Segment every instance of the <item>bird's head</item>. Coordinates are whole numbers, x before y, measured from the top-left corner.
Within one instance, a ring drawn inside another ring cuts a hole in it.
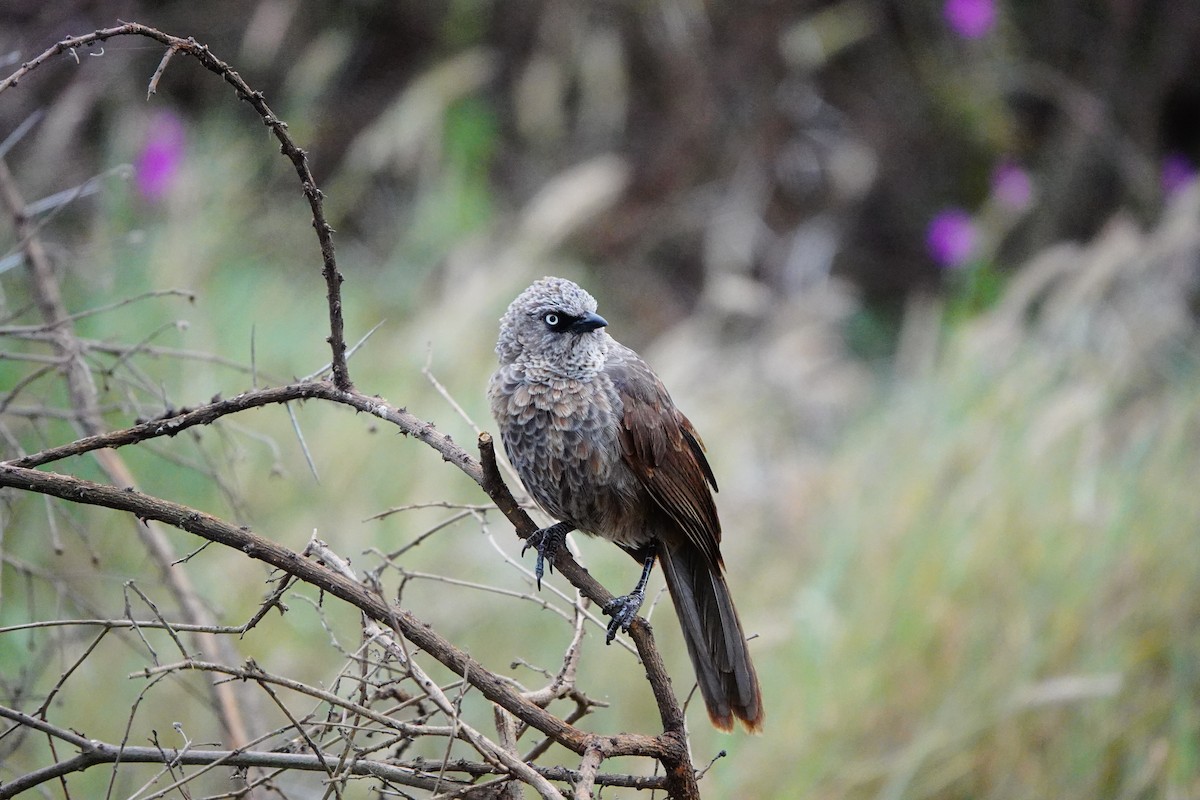
[[[597,302],[589,293],[571,281],[553,277],[545,277],[535,282],[513,301],[502,318],[496,351],[502,364],[519,363],[533,375],[588,380],[603,368],[610,339],[603,329],[608,322],[596,313]]]

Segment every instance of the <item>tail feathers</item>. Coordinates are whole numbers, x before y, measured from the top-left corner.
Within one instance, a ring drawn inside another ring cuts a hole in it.
[[[760,732],[764,716],[759,683],[748,653],[744,634],[724,577],[719,567],[712,566],[699,550],[685,545],[676,549],[660,545],[659,557],[665,579],[677,613],[702,697],[713,725],[725,731],[732,730],[734,718],[739,719],[750,732]]]

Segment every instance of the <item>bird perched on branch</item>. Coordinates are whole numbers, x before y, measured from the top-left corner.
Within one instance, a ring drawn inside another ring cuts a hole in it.
[[[709,715],[715,727],[730,731],[735,717],[756,732],[764,721],[760,689],[726,580],[720,549],[721,528],[712,495],[716,482],[693,424],[676,408],[661,381],[638,355],[609,336],[594,298],[571,280],[549,277],[537,281],[514,300],[502,317],[497,348],[500,366],[491,379],[488,395],[508,456],[534,500],[559,522],[535,533],[525,545],[538,549],[536,573],[540,584],[545,560],[551,560],[568,533],[575,529],[611,540],[644,565],[634,592],[615,599],[603,609],[612,619],[606,634],[609,643],[620,629],[627,632],[644,600],[646,585],[656,558],[661,564]]]

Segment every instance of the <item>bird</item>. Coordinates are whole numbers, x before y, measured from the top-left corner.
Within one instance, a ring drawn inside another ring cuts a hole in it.
[[[602,610],[611,618],[605,642],[610,644],[619,630],[627,633],[641,607],[655,560],[660,564],[710,720],[720,730],[731,731],[736,717],[749,732],[760,732],[764,717],[760,686],[728,585],[720,549],[721,527],[713,495],[718,486],[699,435],[687,417],[678,410],[660,379],[636,352],[611,338],[593,296],[571,280],[548,276],[535,281],[510,304],[501,319],[496,351],[499,364],[488,385],[488,400],[509,459],[532,499],[558,523],[537,530],[525,543],[537,550],[536,578],[540,587],[544,567],[572,530],[610,540],[642,563],[642,574],[634,590],[607,603]]]

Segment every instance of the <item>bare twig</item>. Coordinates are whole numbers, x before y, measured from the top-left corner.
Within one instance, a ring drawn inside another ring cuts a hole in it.
[[[168,47],[152,76],[147,89],[147,101],[149,101],[153,95],[157,93],[157,86],[171,58],[179,51],[179,47],[173,45]]]
[[[432,347],[427,354],[426,363],[422,369],[422,373],[433,387],[443,399],[472,430],[477,436],[482,433],[481,429],[470,416],[432,372]]]
[[[103,619],[73,619],[43,620],[0,627],[0,635],[15,632],[46,628],[69,627],[98,627],[110,629],[131,629],[135,628],[152,629],[165,629],[169,626],[178,632],[194,632],[237,635],[252,627],[248,622],[246,626],[209,626],[178,622],[167,622],[155,620]]]
[[[66,319],[76,321],[115,310],[143,300],[165,297],[182,297],[190,303],[194,303],[196,299],[195,293],[189,290],[181,289],[164,289],[145,292],[110,303],[88,309],[68,315]]]
[[[307,465],[315,481],[320,484],[320,477],[304,436],[294,409],[291,404],[285,403],[284,406],[287,411],[292,427],[300,446]]]

